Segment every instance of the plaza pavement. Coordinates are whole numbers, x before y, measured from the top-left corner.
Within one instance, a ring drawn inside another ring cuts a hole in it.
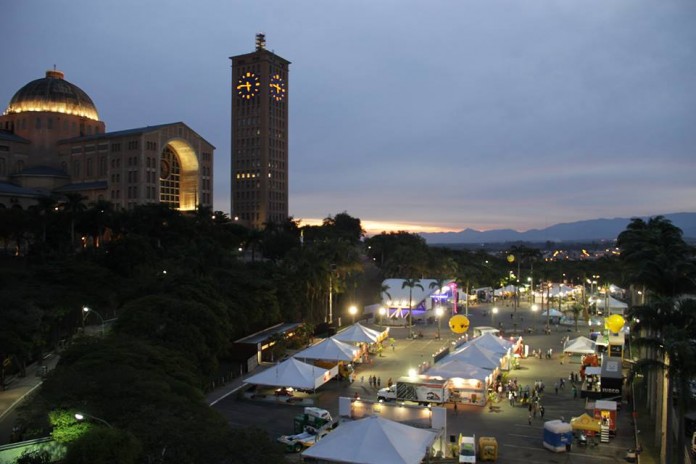
[[[617,436],[608,443],[584,447],[573,445],[570,453],[553,453],[542,447],[544,420],[561,419],[568,421],[584,412],[585,399],[573,398],[568,377],[571,370],[577,371],[579,364],[560,364],[561,341],[567,334],[571,338],[589,333],[570,331],[565,326],[555,327],[549,335],[543,334],[544,318],[532,314],[528,305],[523,304],[511,320],[512,306],[498,305],[500,312],[491,320],[490,304],[470,308],[471,333],[474,326],[503,324],[503,328],[509,330],[516,321],[519,330],[534,327],[534,333],[522,336],[531,349],[546,351],[551,347],[554,353],[552,359],[529,358],[521,360],[521,368],[508,372],[509,377],[516,377],[521,385],[533,385],[536,380],[542,380],[547,387],[541,401],[545,408],[545,418],[536,417],[528,424],[528,409],[524,406],[511,406],[507,399],[495,404],[492,411],[487,407],[460,405],[456,409],[448,405],[448,435],[471,434],[496,437],[500,449],[498,463],[587,463],[600,464],[624,461],[626,450],[635,446],[632,417],[628,404],[623,404],[618,416]],[[372,356],[370,363],[357,365],[355,382],[333,381],[321,387],[315,395],[310,395],[315,405],[327,409],[336,416],[339,396],[352,397],[357,393],[363,399],[376,400],[378,388],[369,386],[368,379],[371,374],[381,379],[381,386],[386,386],[388,379],[395,380],[407,374],[408,370],[432,359],[432,354],[450,341],[452,336],[444,319],[441,328],[441,340],[437,339],[437,324],[415,326],[414,332],[423,332],[423,338],[409,339],[406,327],[390,327],[390,336],[396,339],[394,350],[387,344],[382,356]],[[236,379],[235,384],[208,394],[209,402],[235,425],[256,425],[269,431],[271,436],[289,433],[293,415],[301,412],[301,406],[292,406],[271,396],[270,404],[254,406],[252,401],[241,400],[235,395],[220,396],[241,387],[241,379]],[[658,462],[656,449],[642,436],[643,450],[640,462],[647,464]],[[562,377],[567,380],[565,389],[554,394],[554,384]]]

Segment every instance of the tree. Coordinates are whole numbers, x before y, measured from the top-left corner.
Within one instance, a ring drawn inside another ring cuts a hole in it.
[[[651,217],[647,222],[639,218],[632,219],[626,229],[618,235],[617,244],[621,251],[620,259],[627,272],[627,279],[629,283],[642,286],[653,295],[674,297],[686,292],[692,291],[696,286],[696,265],[694,261],[695,249],[683,240],[682,231],[662,216]]]
[[[423,286],[419,283],[420,279],[407,278],[402,283],[402,288],[409,288],[409,312],[408,314],[409,318],[408,322],[409,328],[409,334],[412,339],[413,337],[413,326],[412,315],[413,305],[412,296],[413,288],[417,287],[423,290]]]
[[[693,339],[693,335],[696,331],[696,300],[691,298],[678,299],[664,298],[655,300],[649,305],[632,307],[628,315],[634,322],[631,332],[632,336],[631,342],[634,347],[645,351],[647,356],[640,359],[634,364],[631,374],[631,380],[636,373],[655,371],[666,372],[666,384],[664,388],[667,396],[667,424],[676,423],[671,418],[673,392],[677,392],[677,419],[678,429],[677,434],[676,453],[672,452],[672,442],[669,434],[665,433],[667,441],[666,452],[669,461],[674,453],[678,462],[683,462],[684,436],[684,419],[690,394],[690,381],[696,374],[696,343]],[[656,421],[656,427],[660,428],[660,421]]]
[[[573,303],[568,309],[570,310],[573,315],[574,320],[575,324],[575,329],[577,333],[579,331],[578,326],[578,322],[580,318],[580,314],[585,312],[584,311],[584,306],[581,304],[577,303]]]
[[[63,211],[68,215],[70,223],[70,238],[71,250],[75,245],[75,225],[78,217],[86,208],[83,202],[88,198],[79,193],[73,192],[65,193],[66,200],[63,204]]]

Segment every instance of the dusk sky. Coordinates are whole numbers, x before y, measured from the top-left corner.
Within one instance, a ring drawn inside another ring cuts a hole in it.
[[[641,216],[696,211],[696,3],[692,0],[371,0],[367,1],[223,0],[4,0],[0,16],[0,105],[3,111],[16,91],[55,66],[92,98],[109,132],[181,120],[215,146],[214,209],[230,212],[230,119],[231,79],[230,56],[254,51],[255,33],[266,33],[267,48],[291,61],[289,81],[290,129],[290,215],[306,222],[345,212],[360,219],[370,233],[383,230],[436,231],[509,228],[521,231],[585,219]]]

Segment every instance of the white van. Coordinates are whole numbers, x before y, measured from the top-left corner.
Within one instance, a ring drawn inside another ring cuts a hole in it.
[[[500,332],[499,330],[493,327],[487,326],[478,326],[473,328],[473,334],[474,338],[478,337],[484,334],[489,333],[493,334],[495,336],[499,336]]]
[[[459,439],[459,456],[458,463],[476,463],[476,449],[475,436],[465,436],[462,434],[460,434]]]

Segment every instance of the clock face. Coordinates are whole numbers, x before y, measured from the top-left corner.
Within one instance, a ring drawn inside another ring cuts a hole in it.
[[[270,84],[270,93],[271,97],[277,101],[281,101],[285,98],[286,92],[286,85],[282,78],[277,73],[271,77]]]
[[[237,94],[243,99],[249,100],[255,96],[259,92],[260,88],[260,82],[258,77],[254,73],[250,72],[245,72],[240,78],[237,83],[236,88]]]

